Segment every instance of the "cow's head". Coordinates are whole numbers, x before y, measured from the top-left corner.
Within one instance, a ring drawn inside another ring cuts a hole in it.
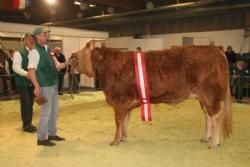
[[[85,47],[81,49],[74,53],[76,54],[78,58],[77,62],[72,62],[75,63],[76,68],[80,73],[85,74],[89,77],[94,77],[95,75],[95,71],[94,73],[92,58],[91,58],[93,51],[95,48],[95,42],[96,41],[92,40],[91,41],[87,43]]]

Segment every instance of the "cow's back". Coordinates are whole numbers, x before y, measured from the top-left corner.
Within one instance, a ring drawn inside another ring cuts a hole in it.
[[[226,83],[228,75],[228,69],[227,62],[224,55],[220,51],[220,50],[213,46],[189,46],[187,47],[180,47],[163,51],[153,51],[146,54],[147,67],[149,82],[150,94],[153,102],[158,103],[158,102],[177,103],[187,98],[190,94],[203,87],[214,82],[220,86],[221,88],[226,87]],[[208,83],[207,78],[211,79]]]
[[[217,48],[213,46],[192,46],[194,47],[190,47],[184,48],[184,54],[188,57],[194,58],[195,62],[194,64],[189,66],[188,70],[194,69],[191,73],[187,73],[186,77],[191,86],[193,91],[196,91],[196,89],[201,89],[206,90],[213,91],[212,94],[216,94],[216,96],[221,99],[220,100],[225,98],[226,91],[228,86],[229,76],[229,69],[228,62],[227,62],[225,54]]]
[[[170,103],[177,103],[187,98],[192,93],[205,86],[204,82],[213,82],[217,83],[222,82],[218,84],[222,89],[226,85],[225,81],[228,76],[227,62],[224,56],[216,47],[210,46],[191,46],[187,47],[180,47],[168,50],[145,52],[145,64],[146,62],[150,98],[152,103],[157,103],[161,102]],[[96,56],[94,67],[100,72],[99,76],[102,83],[103,89],[109,103],[118,104],[126,104],[127,102],[137,100],[139,106],[139,97],[136,84],[134,61],[134,52],[114,52],[106,49],[103,50],[99,49],[96,55],[100,54],[102,58],[100,62]],[[106,54],[102,56],[101,52]],[[210,81],[206,81],[208,77]]]

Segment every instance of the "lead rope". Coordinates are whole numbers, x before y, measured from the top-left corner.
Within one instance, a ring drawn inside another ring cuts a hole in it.
[[[69,89],[70,87],[70,95],[72,99],[74,99],[73,90],[74,83],[76,83],[78,87],[77,91],[81,90],[80,89],[80,82],[78,82],[76,75],[76,73],[72,71],[75,69],[72,68],[72,64],[71,67],[71,68],[69,72],[70,75],[69,76],[71,77],[71,81],[69,87],[70,85]],[[69,65],[68,65],[66,70],[68,71]]]
[[[73,92],[73,75],[74,77],[75,73],[73,73],[72,65],[69,73],[70,78],[71,76],[70,82],[71,80],[70,85],[70,95],[72,99],[74,99]]]
[[[77,77],[75,72],[73,76],[73,77],[75,81],[75,82],[77,85],[77,90],[79,93],[80,89],[80,81],[77,80]]]

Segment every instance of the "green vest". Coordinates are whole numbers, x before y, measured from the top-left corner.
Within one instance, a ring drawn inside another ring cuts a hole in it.
[[[16,73],[14,73],[16,85],[19,86],[32,86],[32,85],[29,79]],[[21,55],[22,59],[22,61],[21,68],[25,70],[26,71],[27,71],[28,63],[28,54],[29,54],[27,49],[25,48],[21,48],[19,51]]]
[[[233,83],[232,81],[233,86],[234,86],[240,89],[243,88],[247,80],[246,80],[245,76],[247,75],[246,73],[246,69],[243,68],[242,70],[238,69],[236,65],[233,65],[231,68],[232,74],[239,75],[239,78],[233,79]]]
[[[36,43],[35,48],[38,52],[40,56],[39,62],[36,70],[36,74],[38,82],[41,87],[47,87],[57,85],[58,81],[57,71],[52,58],[50,55],[50,51],[48,48],[46,52],[46,50],[45,47],[40,46],[42,45],[37,44]]]

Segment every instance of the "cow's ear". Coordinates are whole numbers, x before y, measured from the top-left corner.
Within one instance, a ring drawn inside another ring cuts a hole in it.
[[[86,45],[86,48],[89,48],[90,47],[90,43],[89,41]]]
[[[91,51],[93,51],[95,47],[95,41],[93,40],[89,42],[89,47]]]

